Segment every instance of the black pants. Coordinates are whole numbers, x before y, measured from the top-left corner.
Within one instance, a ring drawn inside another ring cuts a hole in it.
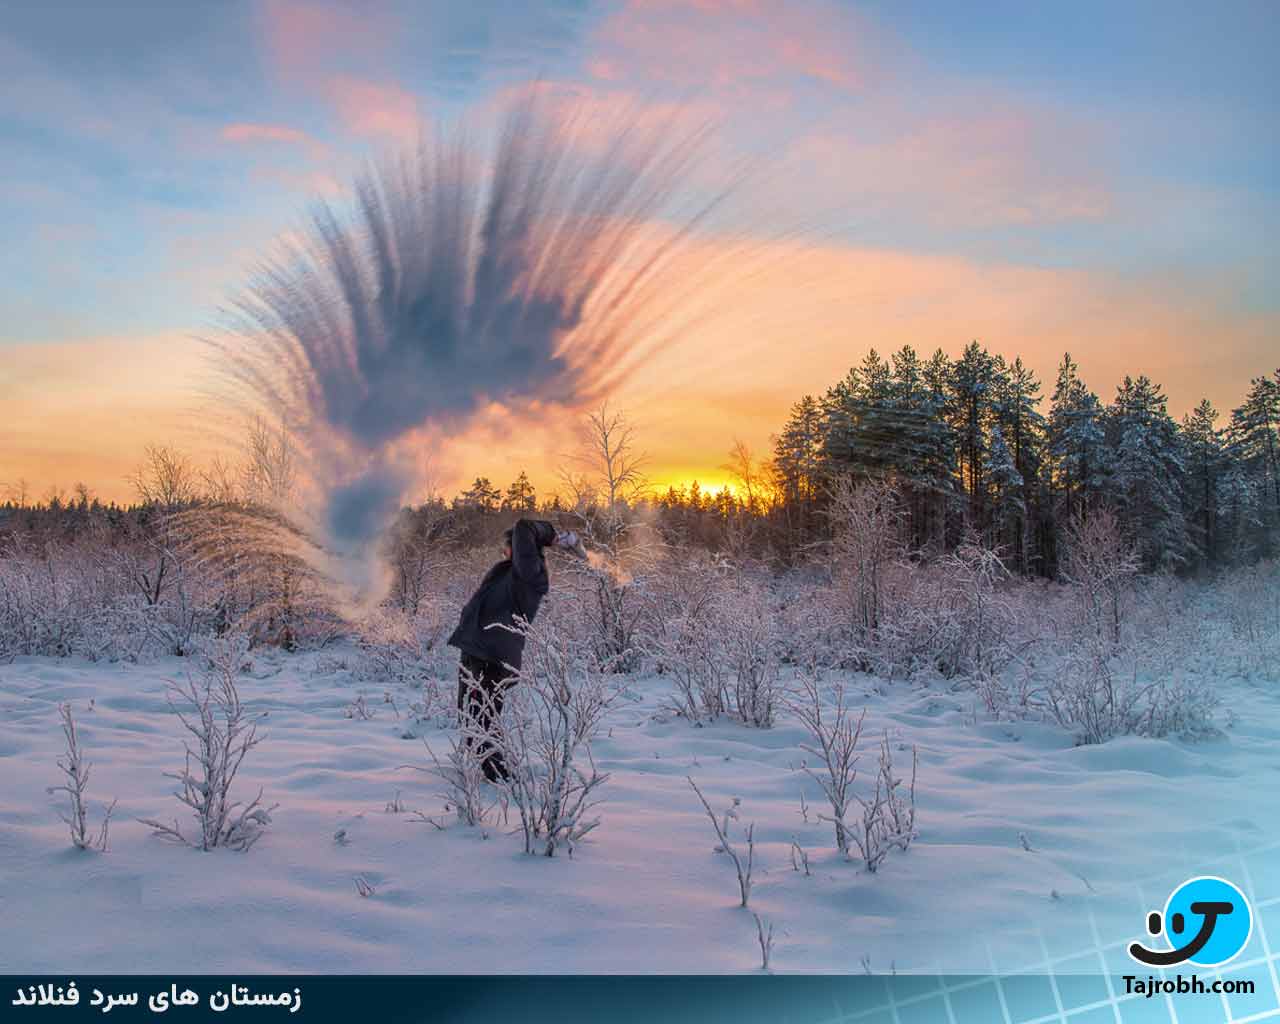
[[[491,733],[502,711],[505,690],[510,684],[510,674],[501,664],[462,653],[459,672],[458,705],[463,725],[472,724],[482,732]],[[507,776],[507,769],[500,749],[489,739],[474,740],[469,735],[463,742],[469,747],[477,742],[479,758],[486,777],[492,782]],[[467,680],[468,671],[473,680]]]

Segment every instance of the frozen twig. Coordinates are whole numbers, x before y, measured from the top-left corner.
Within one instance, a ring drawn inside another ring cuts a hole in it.
[[[728,839],[728,819],[738,817],[736,805],[726,810],[724,825],[719,822],[707,801],[691,777],[686,776],[687,780],[697,795],[713,825],[719,841],[718,851],[727,852],[734,863],[740,889],[741,901],[740,906],[747,908],[752,884],[752,873],[754,861],[754,823],[748,825],[745,833],[747,850],[745,866],[740,855]]]
[[[62,785],[48,788],[49,793],[66,792],[70,799],[70,816],[60,815],[62,819],[69,827],[73,844],[80,849],[96,849],[102,852],[107,851],[109,822],[116,803],[114,799],[107,808],[97,837],[89,837],[85,796],[91,765],[84,761],[70,703],[63,703],[59,707],[67,750],[65,759],[57,762],[67,779]]]
[[[769,971],[774,939],[774,928],[771,922],[767,924],[754,911],[752,915],[756,924],[758,941],[761,953],[761,970]]]
[[[791,846],[791,860],[794,871],[800,871],[802,866],[805,877],[811,876],[810,867],[810,862],[808,853],[801,847],[797,841],[793,840]]]

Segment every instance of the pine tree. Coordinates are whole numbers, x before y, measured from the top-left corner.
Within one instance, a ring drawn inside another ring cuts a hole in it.
[[[537,507],[536,492],[523,469],[517,478],[507,489],[503,498],[501,508],[506,511],[515,511],[523,513],[534,511]]]
[[[822,407],[812,396],[806,395],[792,407],[789,418],[781,433],[774,438],[774,458],[772,466],[776,487],[783,500],[785,547],[788,554],[794,553],[816,524],[816,512],[822,485],[824,432]]]
[[[891,419],[891,386],[889,365],[872,348],[860,366],[851,369],[845,378],[829,390],[822,401],[823,433],[822,455],[827,468],[834,473],[879,478],[891,471],[895,460],[895,431]]]
[[[1252,379],[1250,389],[1242,406],[1233,411],[1230,432],[1231,453],[1240,461],[1249,482],[1248,486],[1255,491],[1259,500],[1260,534],[1256,540],[1262,551],[1273,551],[1280,535],[1280,369],[1271,377],[1260,377]]]
[[[925,366],[909,346],[894,355],[890,365],[874,349],[845,378],[827,392],[823,400],[823,459],[827,476],[885,480],[897,486],[909,512],[912,546],[921,547],[933,540],[941,543],[947,502],[954,489],[954,436],[943,414],[943,403],[930,388]]]
[[[1192,413],[1183,418],[1182,433],[1186,449],[1187,501],[1186,517],[1192,541],[1203,563],[1214,564],[1221,559],[1221,532],[1219,524],[1223,499],[1223,480],[1229,470],[1229,462],[1221,432],[1215,425],[1219,414],[1205,398]]]
[[[1144,375],[1134,379],[1126,376],[1106,417],[1107,440],[1113,454],[1110,484],[1125,527],[1137,540],[1146,569],[1174,569],[1183,565],[1196,554],[1186,527],[1184,514],[1185,462],[1181,436],[1167,412],[1167,401],[1157,385]]]
[[[1051,464],[1051,485],[1054,495],[1053,522],[1066,525],[1078,514],[1085,514],[1101,498],[1109,469],[1102,422],[1103,410],[1099,399],[1079,378],[1076,365],[1067,352],[1060,365],[1048,422],[1048,452]]]
[[[989,510],[989,501],[984,474],[987,450],[988,423],[993,397],[993,387],[996,362],[987,351],[974,340],[965,349],[960,359],[953,364],[950,382],[952,401],[950,413],[957,440],[957,452],[962,479],[968,496],[969,524],[980,533],[986,528]]]
[[[947,381],[950,371],[949,359],[939,349],[929,363],[922,363],[909,345],[893,356],[892,392],[899,454],[895,466],[910,514],[912,544],[916,547],[940,547],[945,543],[946,513],[956,494],[957,477],[955,433],[947,419]]]
[[[996,515],[1005,520],[1013,564],[1020,572],[1027,573],[1032,556],[1028,551],[1030,527],[1040,522],[1044,502],[1041,488],[1046,426],[1045,417],[1036,409],[1041,400],[1039,383],[1018,357],[1011,366],[998,359],[995,385],[993,441],[997,426],[1019,482],[1013,513],[996,508]],[[1043,552],[1037,551],[1034,558],[1043,564]],[[991,459],[991,465],[997,465],[999,460]],[[1006,495],[996,501],[1009,499]]]
[[[1018,559],[1022,544],[1022,532],[1025,522],[1024,480],[1016,465],[1014,455],[1006,444],[1001,425],[997,422],[992,428],[983,471],[989,486],[992,503],[992,520],[989,539],[991,547],[1006,551]]]
[[[500,493],[487,477],[477,477],[470,488],[459,496],[456,503],[463,507],[475,509],[483,513],[491,513],[498,508]]]

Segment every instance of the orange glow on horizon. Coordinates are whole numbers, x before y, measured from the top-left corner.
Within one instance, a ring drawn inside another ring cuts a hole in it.
[[[1207,396],[1225,417],[1242,400],[1250,378],[1273,368],[1277,317],[1231,308],[1223,292],[1186,280],[1119,281],[1104,275],[837,246],[813,246],[784,253],[770,272],[717,298],[713,315],[643,364],[618,388],[612,403],[633,421],[650,479],[661,489],[694,481],[711,493],[732,482],[724,466],[736,438],[745,441],[758,461],[767,458],[791,406],[806,393],[820,395],[873,347],[886,356],[909,343],[925,358],[939,345],[954,357],[972,337],[1011,360],[1017,354],[1038,374],[1046,399],[1062,352],[1070,350],[1086,382],[1107,404],[1123,374],[1147,373],[1167,390],[1172,414],[1179,417]],[[129,501],[128,475],[138,466],[146,443],[172,443],[205,465],[214,452],[208,415],[199,414],[194,398],[202,370],[199,344],[179,335],[146,339],[102,338],[55,344],[20,344],[7,347],[0,389],[6,412],[0,423],[0,487],[26,479],[28,495],[41,496],[55,483],[68,491],[81,480],[105,500]],[[461,436],[426,440],[419,455],[431,470],[418,493],[435,492],[449,498],[483,475],[504,489],[523,469],[543,496],[562,489],[556,471],[573,445],[572,418],[562,411],[522,423],[496,408]],[[730,259],[723,270],[731,282],[736,271]]]

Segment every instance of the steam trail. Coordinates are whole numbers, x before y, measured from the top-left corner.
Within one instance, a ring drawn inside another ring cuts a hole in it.
[[[423,427],[462,431],[486,402],[499,402],[517,414],[548,405],[576,408],[599,400],[680,323],[665,317],[697,287],[686,266],[678,279],[670,271],[677,257],[687,256],[692,231],[720,200],[716,197],[681,217],[677,199],[702,149],[706,131],[640,117],[639,111],[605,128],[587,122],[581,109],[550,104],[536,96],[507,107],[488,164],[460,133],[425,138],[414,151],[381,163],[356,179],[353,208],[342,213],[323,201],[315,207],[307,236],[262,264],[227,312],[226,332],[211,342],[229,396],[246,410],[277,416],[295,440],[308,477],[303,507],[282,511],[324,551],[350,566],[372,566],[372,549],[415,480],[397,459],[405,441]],[[374,590],[378,573],[369,568],[346,580],[357,589]]]

